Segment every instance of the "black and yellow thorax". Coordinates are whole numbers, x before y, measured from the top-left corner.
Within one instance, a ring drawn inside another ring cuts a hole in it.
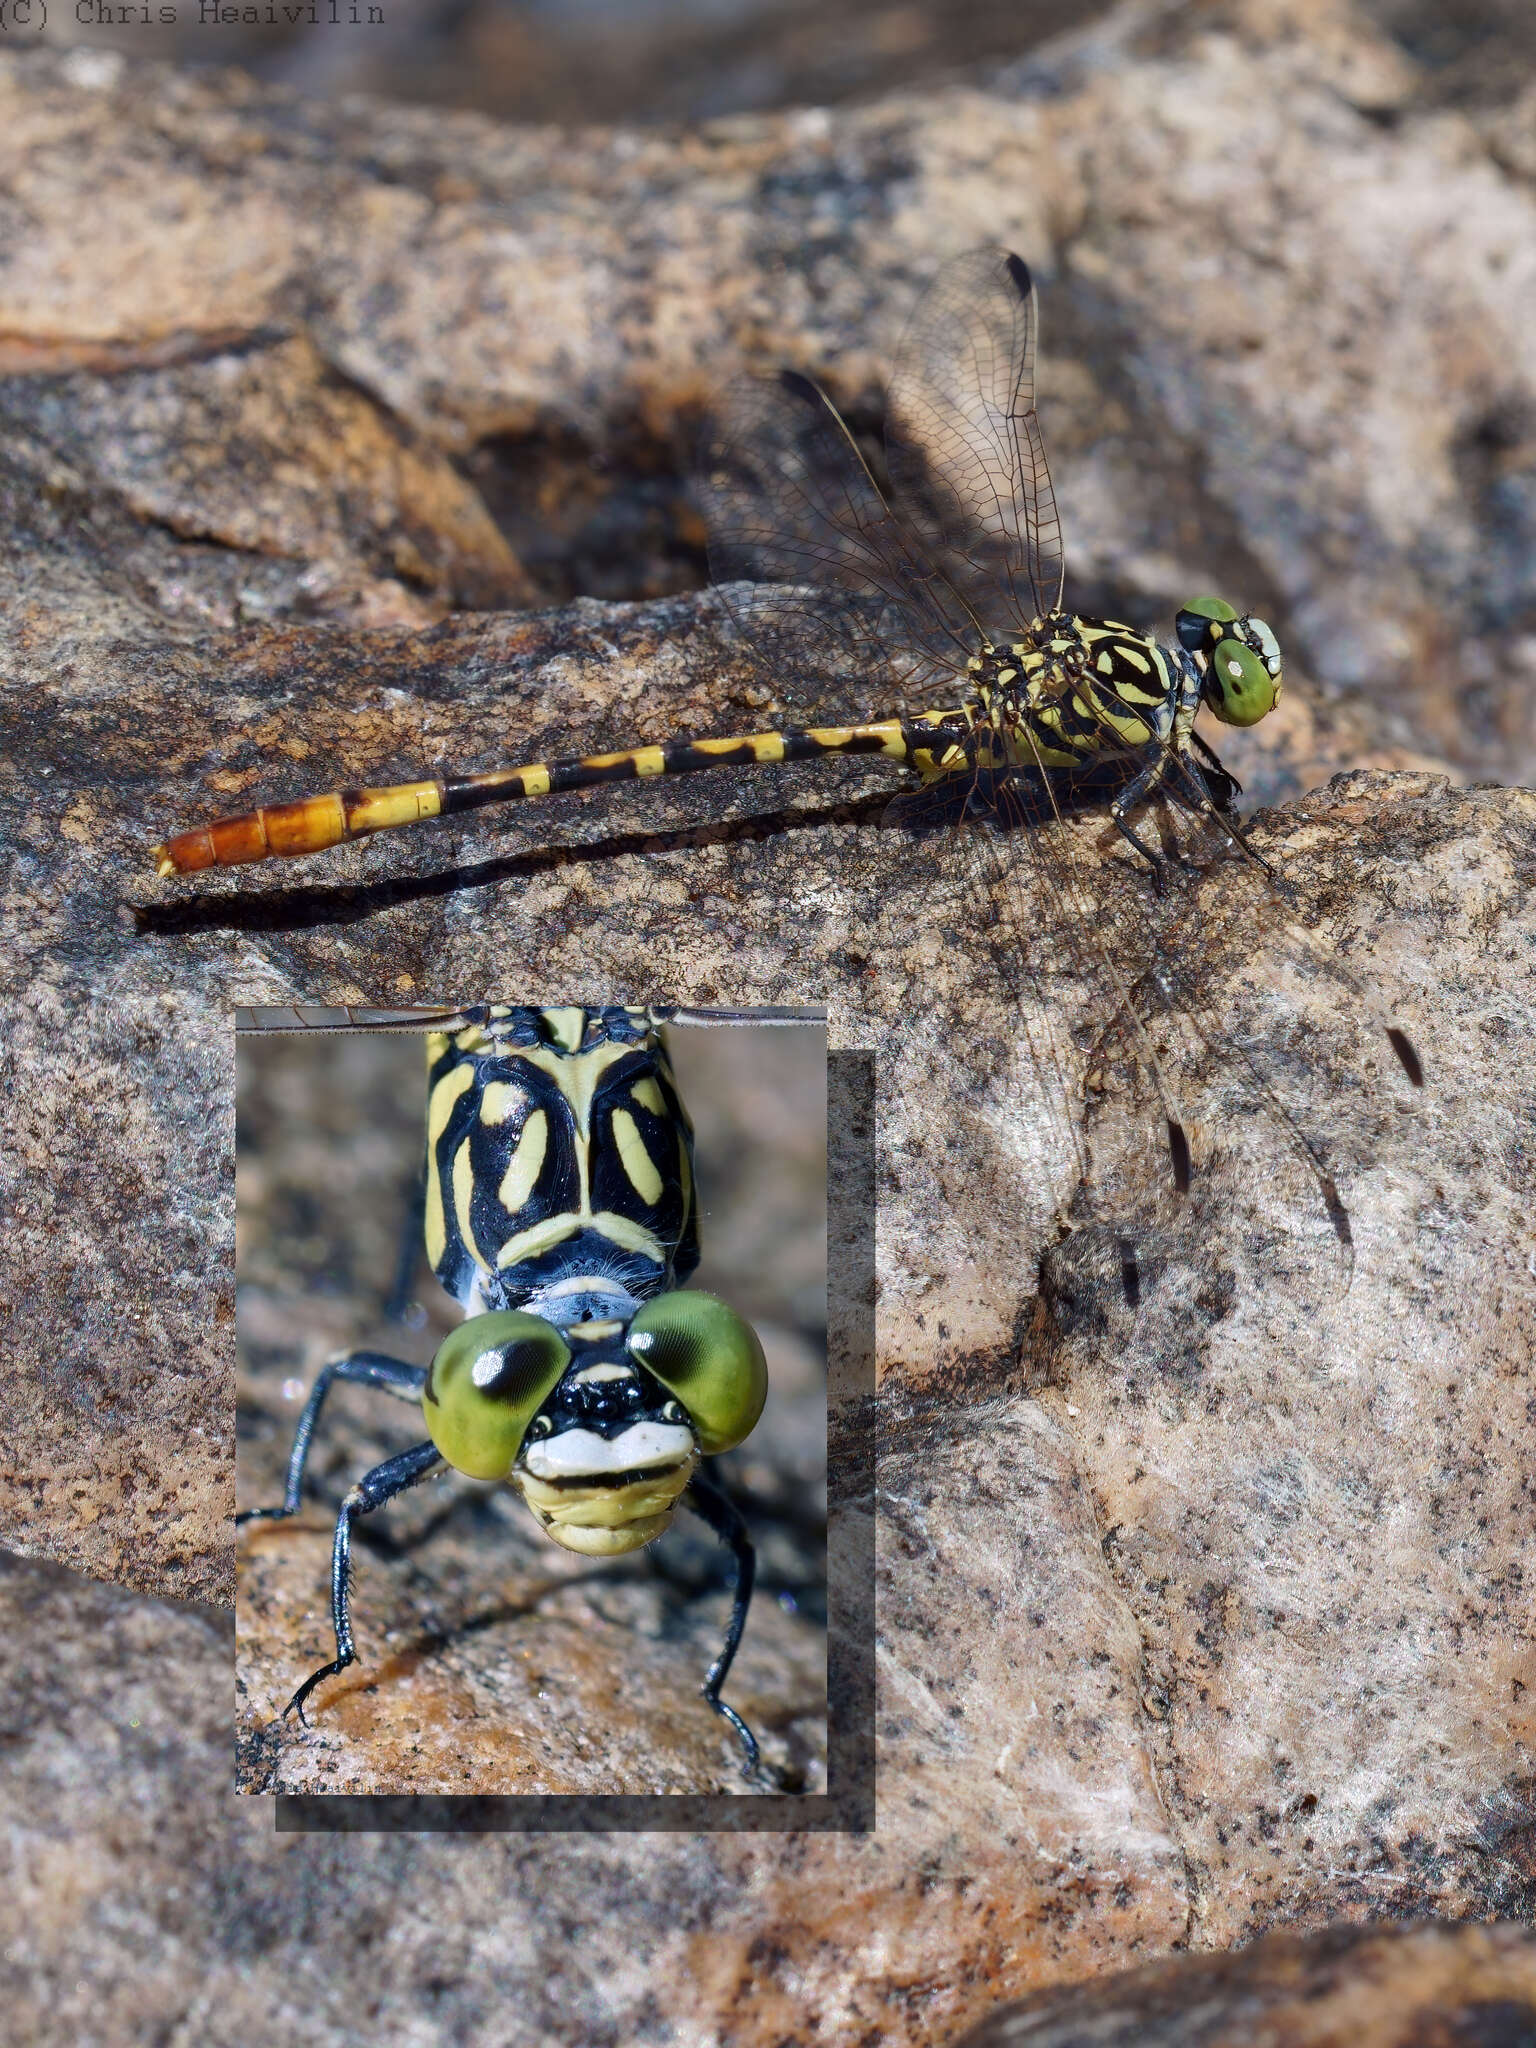
[[[645,1010],[493,1006],[481,1020],[429,1038],[424,1232],[429,1260],[439,1281],[469,1315],[529,1306],[563,1324],[598,1315],[629,1315],[637,1304],[683,1283],[699,1263],[691,1130],[661,1034]]]
[[[909,757],[926,779],[954,770],[959,764],[1000,771],[1016,768],[1084,769],[1118,756],[1136,755],[1150,748],[1184,750],[1200,699],[1200,675],[1194,662],[1126,624],[1061,614],[1035,619],[1024,633],[1007,644],[986,646],[967,663],[971,695],[958,710],[922,714],[909,725]],[[924,746],[920,737],[924,725],[944,731],[948,742]]]

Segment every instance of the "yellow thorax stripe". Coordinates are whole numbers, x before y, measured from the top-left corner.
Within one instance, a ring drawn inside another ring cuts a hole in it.
[[[625,1173],[640,1199],[648,1206],[654,1206],[663,1193],[664,1182],[632,1113],[619,1107],[614,1110],[611,1121],[614,1140]]]
[[[525,1259],[532,1258],[577,1235],[583,1227],[590,1228],[624,1250],[641,1254],[658,1264],[666,1264],[667,1251],[656,1234],[641,1224],[612,1212],[605,1211],[594,1214],[563,1213],[546,1219],[508,1240],[498,1254],[498,1268],[505,1269]]]
[[[427,1180],[424,1211],[424,1235],[429,1261],[435,1270],[445,1255],[447,1239],[443,1192],[438,1162],[438,1145],[457,1101],[474,1082],[473,1068],[466,1060],[450,1067],[432,1088],[428,1105],[427,1134]],[[428,1041],[429,1066],[442,1054],[447,1042],[444,1034],[430,1034]]]
[[[549,1144],[549,1127],[547,1111],[537,1108],[528,1115],[498,1190],[498,1199],[502,1208],[510,1215],[515,1215],[524,1205],[533,1191],[546,1158]]]

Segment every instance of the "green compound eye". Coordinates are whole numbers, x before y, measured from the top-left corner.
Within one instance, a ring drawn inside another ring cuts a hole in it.
[[[1215,715],[1225,723],[1249,727],[1267,715],[1277,702],[1280,688],[1258,653],[1234,637],[1221,639],[1211,651],[1206,676],[1206,699]]]
[[[749,1325],[721,1300],[700,1291],[680,1290],[661,1295],[643,1306],[632,1320],[626,1344],[632,1358],[672,1393],[686,1410],[703,1452],[710,1455],[732,1448],[748,1436],[761,1415],[767,1392],[766,1364],[759,1338]]]
[[[1208,652],[1213,639],[1211,629],[1213,625],[1222,626],[1236,622],[1238,615],[1234,608],[1224,600],[1214,597],[1202,597],[1191,601],[1180,610],[1176,618],[1176,631],[1181,644],[1189,653]]]
[[[1206,656],[1202,695],[1214,715],[1225,723],[1237,726],[1252,726],[1273,710],[1281,694],[1281,660],[1278,641],[1264,621],[1238,615],[1232,606],[1219,598],[1208,597],[1194,600],[1178,612],[1175,629],[1186,652]]]
[[[472,1317],[446,1338],[432,1361],[423,1395],[423,1411],[429,1436],[447,1462],[466,1476],[486,1480],[504,1479],[510,1473],[530,1424],[559,1381],[573,1353],[558,1330],[543,1319],[523,1312],[507,1311]]]

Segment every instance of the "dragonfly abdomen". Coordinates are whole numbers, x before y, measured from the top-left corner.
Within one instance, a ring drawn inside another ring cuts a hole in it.
[[[900,720],[891,719],[868,725],[809,728],[693,740],[678,740],[468,776],[444,783],[441,810],[444,815],[474,809],[512,797],[560,793],[622,781],[691,773],[719,767],[764,765],[820,758],[828,755],[881,754],[903,761],[906,751]]]
[[[670,741],[612,752],[536,762],[450,779],[434,779],[381,788],[340,790],[215,821],[205,827],[174,836],[153,850],[161,877],[283,856],[307,855],[384,829],[518,799],[735,765],[762,765],[844,755],[880,755],[899,763],[908,760],[908,735],[899,717],[869,723],[762,732],[711,739]]]

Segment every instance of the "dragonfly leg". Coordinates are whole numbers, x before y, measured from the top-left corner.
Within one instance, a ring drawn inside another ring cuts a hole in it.
[[[283,1520],[298,1512],[303,1478],[322,1406],[328,1389],[337,1380],[381,1387],[400,1398],[419,1401],[426,1381],[426,1369],[376,1352],[356,1352],[327,1364],[318,1376],[298,1422],[290,1457],[283,1505],[244,1511],[236,1515],[236,1527],[257,1519]]]
[[[1199,733],[1192,728],[1190,738],[1194,748],[1202,756],[1201,775],[1212,803],[1222,812],[1230,809],[1234,798],[1242,792],[1243,786],[1238,778],[1231,774]]]
[[[1277,890],[1287,895],[1293,892],[1268,860],[1255,852],[1235,817],[1230,814],[1229,805],[1221,788],[1211,788],[1216,777],[1234,792],[1241,787],[1223,768],[1197,735],[1193,735],[1197,744],[1212,762],[1216,764],[1214,768],[1199,767],[1199,781],[1191,771],[1187,762],[1170,760],[1166,770],[1179,787],[1181,800],[1214,825],[1251,865],[1255,866]]]
[[[298,1689],[283,1712],[297,1712],[300,1722],[306,1721],[302,1705],[311,1692],[327,1678],[344,1670],[356,1659],[349,1616],[349,1590],[352,1523],[359,1517],[370,1512],[420,1480],[443,1462],[435,1444],[428,1440],[377,1465],[349,1490],[342,1503],[336,1526],[331,1575],[333,1621],[337,1653],[334,1659],[311,1674]]]
[[[736,1562],[736,1581],[732,1609],[721,1650],[706,1674],[701,1691],[714,1710],[731,1725],[742,1745],[744,1756],[743,1775],[751,1777],[760,1766],[759,1744],[741,1716],[719,1697],[741,1640],[752,1595],[755,1572],[755,1552],[742,1516],[726,1492],[701,1466],[692,1477],[686,1499],[721,1541],[731,1549]]]
[[[394,1281],[383,1312],[388,1321],[409,1328],[421,1328],[426,1316],[413,1299],[413,1283],[421,1254],[427,1191],[426,1164],[420,1163],[413,1174],[397,1255]]]
[[[1156,851],[1128,822],[1129,815],[1154,794],[1168,772],[1167,758],[1161,753],[1128,783],[1110,805],[1110,814],[1114,826],[1147,863],[1156,894],[1165,894],[1173,868],[1189,871],[1189,864],[1180,857],[1172,858]]]

